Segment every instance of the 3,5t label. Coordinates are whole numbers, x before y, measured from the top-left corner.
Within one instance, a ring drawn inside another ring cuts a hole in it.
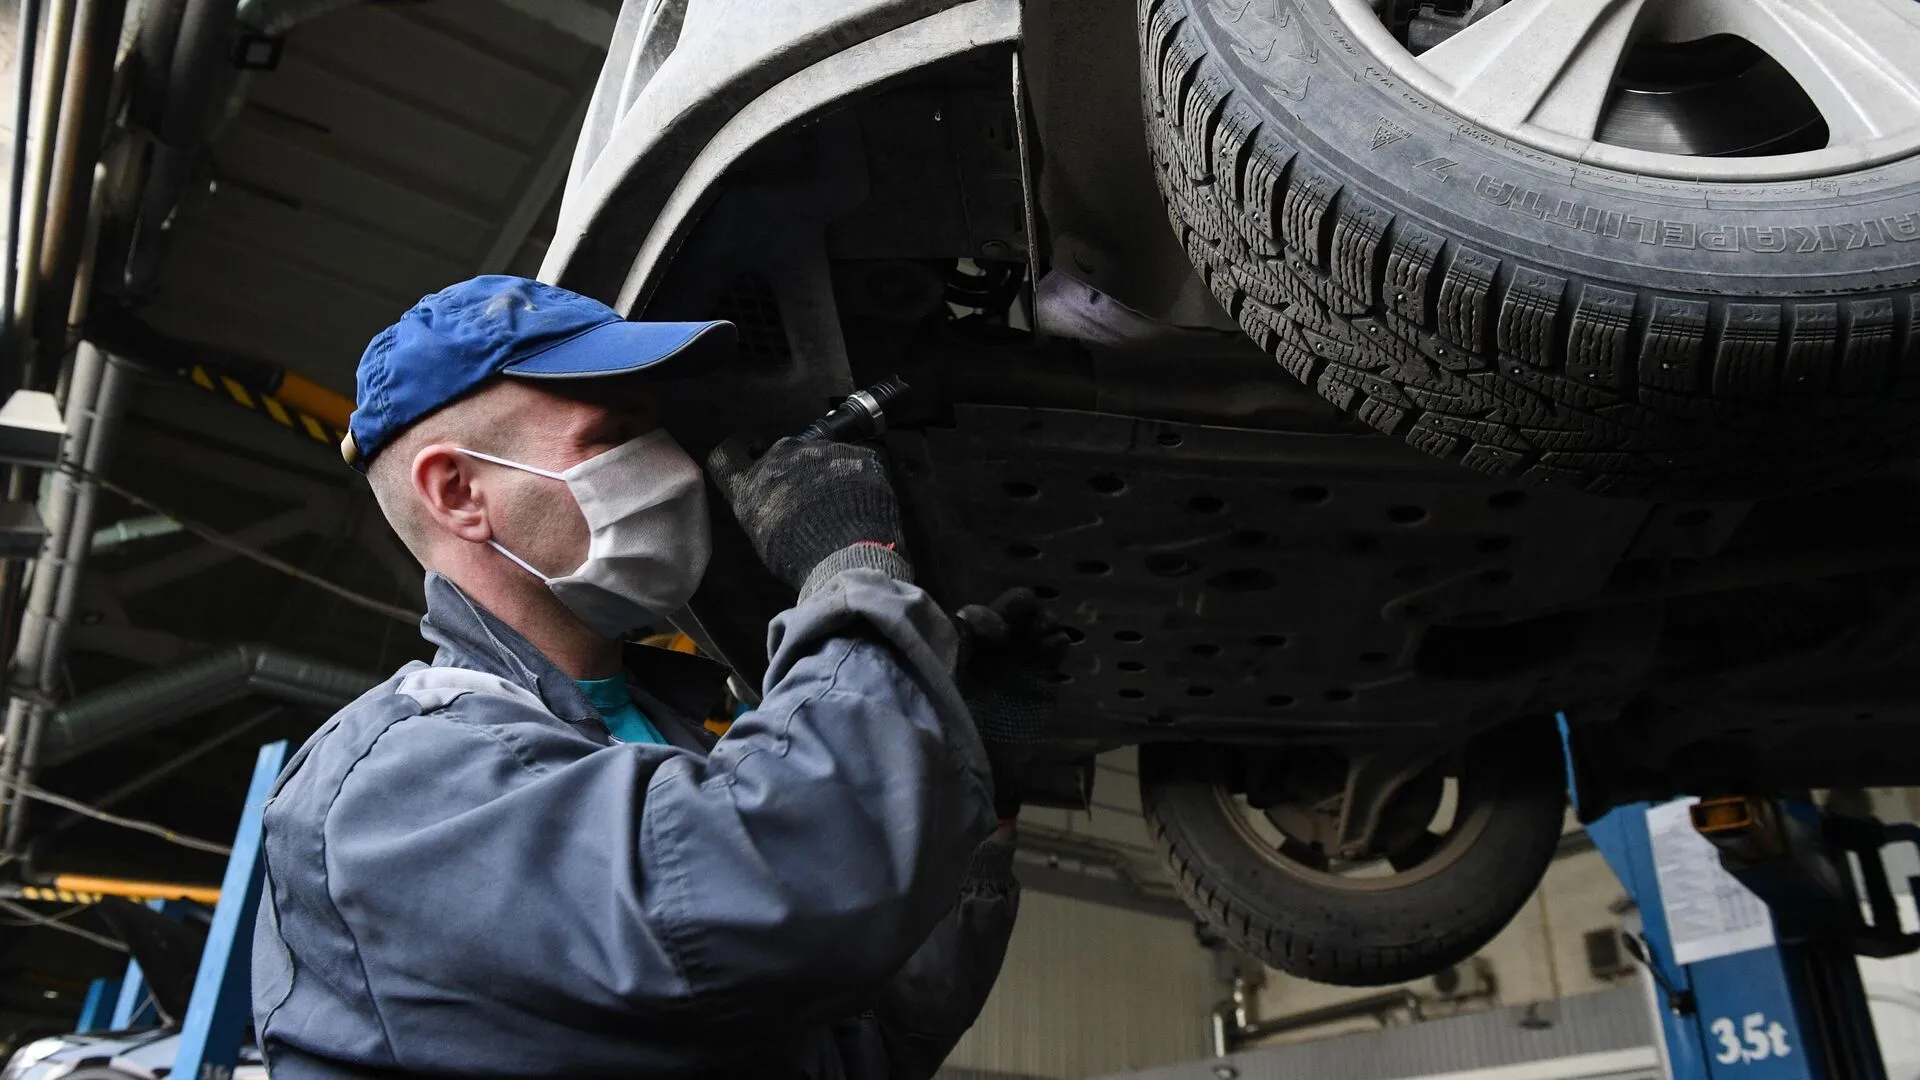
[[[1790,1056],[1792,1052],[1785,1027],[1777,1021],[1770,1022],[1762,1012],[1744,1015],[1737,1029],[1734,1018],[1722,1017],[1713,1020],[1707,1029],[1718,1042],[1717,1062],[1724,1065],[1751,1063]]]

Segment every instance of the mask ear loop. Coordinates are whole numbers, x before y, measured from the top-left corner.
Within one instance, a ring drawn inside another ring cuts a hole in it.
[[[554,579],[548,577],[529,563],[511,552],[498,542],[490,539],[487,543],[496,551],[538,579],[544,584],[550,584]]]
[[[560,474],[469,449],[457,448],[459,453],[481,460],[555,480],[565,482],[565,477]],[[486,542],[496,551],[545,584],[551,585],[552,579],[493,539]]]
[[[456,448],[459,453],[478,459],[555,480],[565,482],[565,475],[481,452],[463,448]]]

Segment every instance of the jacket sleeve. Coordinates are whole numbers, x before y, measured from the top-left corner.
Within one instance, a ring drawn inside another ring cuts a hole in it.
[[[934,1076],[957,1042],[975,1023],[1001,969],[1019,908],[1020,887],[1011,870],[1014,844],[991,839],[977,848],[972,867],[962,885],[958,902],[901,971],[887,984],[874,1008],[894,1080],[926,1080]]]
[[[684,1035],[747,1019],[784,1029],[846,1013],[873,999],[949,912],[974,850],[994,826],[984,752],[950,677],[955,637],[946,616],[919,589],[870,569],[839,575],[770,626],[770,668],[761,707],[739,718],[707,759],[659,746],[588,747],[529,706],[493,696],[469,695],[436,712],[393,725],[348,776],[324,827],[329,894],[358,941],[373,995],[394,1002],[480,1001],[501,1009],[502,1023],[563,1008],[584,1024],[661,1023],[663,1035]],[[417,1021],[433,1039],[434,1009],[394,1007],[383,1018],[390,1029]]]

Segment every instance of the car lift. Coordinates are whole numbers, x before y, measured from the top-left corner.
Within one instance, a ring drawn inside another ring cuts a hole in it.
[[[254,922],[264,878],[262,846],[264,808],[288,756],[288,744],[282,740],[262,747],[258,756],[181,1027],[179,1050],[171,1076],[192,1080],[226,1080],[231,1077],[243,1039],[250,1027],[249,972]],[[122,980],[96,980],[89,990],[78,1030],[122,1030],[157,1024],[138,962],[130,962]],[[182,902],[166,899],[150,905],[166,914]]]
[[[1643,936],[1626,940],[1659,989],[1666,1061],[1673,1080],[1887,1080],[1855,956],[1886,957],[1920,950],[1920,934],[1902,932],[1899,909],[1880,854],[1889,843],[1920,843],[1920,827],[1824,812],[1808,801],[1734,797],[1621,806],[1588,826],[1588,832],[1640,910]]]
[[[1920,933],[1904,933],[1881,850],[1894,843],[1920,844],[1920,827],[1822,811],[1806,801],[1733,796],[1617,807],[1586,829],[1640,910],[1642,933],[1625,940],[1659,989],[1664,1053],[1672,1080],[1887,1080],[1855,956],[1889,957],[1920,950]],[[248,971],[252,930],[263,877],[261,815],[289,750],[282,741],[261,748],[186,1013],[173,1077],[228,1080],[248,1025]],[[98,980],[90,989],[79,1030],[140,1027],[146,994],[138,964],[131,963],[123,980]]]

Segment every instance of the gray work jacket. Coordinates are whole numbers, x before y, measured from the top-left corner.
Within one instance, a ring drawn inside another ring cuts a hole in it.
[[[252,957],[255,1026],[275,1080],[357,1077],[802,1077],[832,1080],[930,1076],[975,1017],[999,970],[1018,902],[1007,846],[982,843],[994,826],[985,754],[950,676],[956,641],[950,622],[921,590],[872,569],[841,572],[771,624],[763,702],[716,741],[697,722],[721,688],[713,665],[694,657],[643,649],[649,671],[630,671],[636,700],[674,746],[615,743],[577,683],[445,578],[429,574],[423,634],[440,649],[432,665],[411,663],[327,721],[289,762],[264,814],[267,878]]]

